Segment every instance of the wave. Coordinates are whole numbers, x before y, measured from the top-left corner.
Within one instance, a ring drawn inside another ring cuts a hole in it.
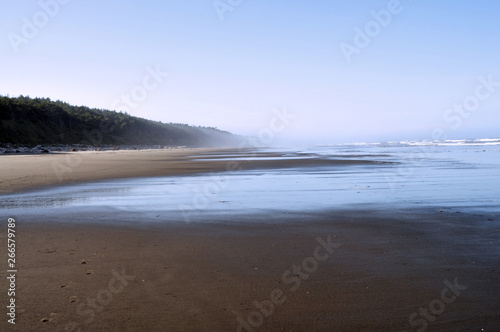
[[[336,144],[336,146],[354,146],[358,147],[363,146],[391,147],[419,146],[484,146],[500,146],[500,138],[481,138],[479,139],[466,139],[444,140],[429,140],[413,141],[409,140],[399,141],[393,141],[376,143],[356,142],[350,143]]]

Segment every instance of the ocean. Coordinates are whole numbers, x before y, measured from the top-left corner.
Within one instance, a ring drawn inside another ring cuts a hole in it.
[[[388,142],[384,143],[357,143],[309,147],[259,148],[248,150],[240,155],[206,155],[204,161],[212,158],[234,164],[234,171],[177,176],[109,180],[72,185],[59,186],[0,196],[0,212],[5,215],[34,215],[69,214],[102,211],[117,211],[141,216],[141,220],[162,221],[188,221],[210,219],[222,213],[234,217],[256,213],[281,214],[289,212],[309,212],[340,209],[368,209],[372,207],[394,209],[432,208],[444,213],[455,213],[475,211],[486,214],[500,212],[500,139],[478,139],[470,140]],[[248,160],[257,161],[264,159],[281,161],[302,159],[311,163],[303,163],[291,167],[284,162],[278,163],[273,167],[244,169]]]

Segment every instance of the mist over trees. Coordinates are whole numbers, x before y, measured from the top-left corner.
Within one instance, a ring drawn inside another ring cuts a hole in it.
[[[25,96],[14,97],[0,96],[0,143],[9,143],[23,145],[56,144],[116,145],[178,145],[198,147],[207,146],[236,146],[239,142],[238,137],[228,132],[209,127],[196,127],[185,124],[165,123],[139,118],[125,113],[82,106],[74,106],[62,101],[53,101],[48,98],[32,98]]]

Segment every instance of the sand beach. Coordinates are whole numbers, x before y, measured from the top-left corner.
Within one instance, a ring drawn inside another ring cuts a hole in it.
[[[500,289],[498,212],[486,214],[469,208],[440,210],[432,205],[411,208],[373,204],[348,208],[277,211],[244,209],[237,214],[224,211],[196,211],[198,217],[188,223],[179,213],[133,211],[81,204],[63,207],[23,208],[14,209],[6,203],[2,209],[2,219],[14,218],[16,222],[17,273],[16,278],[16,325],[1,321],[2,330],[23,331],[386,331],[494,331],[500,329]],[[232,149],[214,150],[187,150],[181,151],[132,151],[11,156],[2,156],[0,162],[2,174],[1,192],[25,195],[57,185],[71,185],[90,181],[116,178],[159,177],[227,171],[227,167],[261,171],[311,168],[319,171],[331,167],[394,167],[383,157],[323,158],[309,155]],[[52,164],[66,162],[67,156],[81,156],[80,163],[61,176],[55,173]],[[0,288],[8,289],[8,279],[2,278]],[[7,257],[6,246],[2,246],[1,255]],[[10,195],[2,195],[5,203]],[[6,241],[6,231],[0,239]]]

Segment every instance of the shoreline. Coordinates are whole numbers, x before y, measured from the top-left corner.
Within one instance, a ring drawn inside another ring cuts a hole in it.
[[[144,177],[195,173],[195,167],[187,167],[186,162],[189,161],[188,157],[194,154],[230,150],[229,148],[216,149],[202,148],[165,149],[100,151],[58,152],[47,154],[10,154],[0,156],[0,173],[2,177],[0,184],[0,195],[33,190],[39,188],[93,181],[125,178]],[[160,163],[169,163],[168,168]]]
[[[128,178],[185,175],[236,170],[241,169],[260,169],[316,166],[376,164],[381,162],[352,159],[347,160],[339,159],[325,159],[316,157],[289,159],[279,159],[284,155],[278,152],[257,152],[252,148],[185,148],[168,150],[138,150],[67,152],[46,154],[6,155],[0,156],[0,173],[2,177],[0,183],[0,195],[24,191],[48,186],[72,184],[92,181]],[[238,159],[242,154],[248,156],[259,156],[261,160],[245,160]]]

